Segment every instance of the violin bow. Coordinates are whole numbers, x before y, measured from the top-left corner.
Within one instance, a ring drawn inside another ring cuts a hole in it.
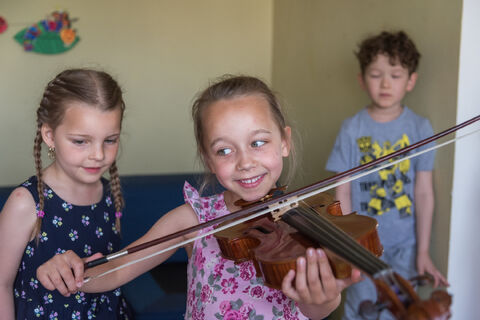
[[[88,277],[84,279],[84,283],[94,279],[102,277],[108,274],[145,260],[177,248],[182,247],[196,240],[268,213],[292,206],[302,200],[331,189],[343,184],[357,179],[383,169],[403,161],[434,150],[459,140],[480,131],[479,129],[473,131],[415,153],[400,158],[381,165],[379,164],[418,148],[459,130],[480,120],[480,114],[468,120],[411,145],[398,150],[392,153],[346,171],[337,174],[307,186],[285,194],[271,198],[261,203],[247,207],[224,216],[216,218],[198,225],[181,230],[129,248],[124,249],[86,263],[84,264],[85,269],[100,265],[129,254],[137,252],[165,242],[203,229],[215,225],[228,221],[235,220],[233,223],[227,224],[204,233],[200,235],[165,248],[146,256],[129,262],[94,276]],[[379,166],[367,171],[363,171],[377,165]]]

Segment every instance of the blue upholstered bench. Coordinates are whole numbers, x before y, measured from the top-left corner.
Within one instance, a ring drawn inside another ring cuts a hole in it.
[[[124,246],[139,238],[164,214],[176,207],[184,203],[182,190],[185,180],[196,187],[200,178],[198,174],[167,174],[165,175],[128,176],[121,177],[123,193],[126,203],[122,220],[122,242]],[[185,310],[186,300],[186,271],[187,257],[184,249],[180,249],[164,263],[127,284],[123,288],[123,292],[134,309],[137,320],[170,319],[182,319]],[[0,208],[1,208],[14,187],[0,187]]]
[[[142,235],[165,213],[184,203],[182,190],[185,180],[194,186],[198,185],[199,176],[194,174],[176,174],[172,175],[126,176],[121,178],[123,192],[126,204],[122,221],[122,242],[126,245],[137,239]],[[137,320],[170,319],[183,319],[186,302],[186,271],[187,257],[184,249],[180,249],[164,263],[127,284],[123,288],[124,294],[133,307],[136,313]]]

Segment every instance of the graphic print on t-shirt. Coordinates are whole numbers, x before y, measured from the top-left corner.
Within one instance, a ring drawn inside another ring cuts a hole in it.
[[[405,185],[412,183],[411,179],[406,175],[410,168],[410,159],[406,160],[383,169],[372,175],[368,175],[371,179],[360,183],[360,188],[362,192],[369,192],[371,197],[368,203],[363,201],[361,204],[362,211],[366,211],[373,215],[381,215],[389,211],[395,207],[403,218],[412,214],[412,199],[410,195],[405,192]],[[357,145],[361,153],[360,164],[368,163],[379,158],[390,154],[400,149],[410,145],[409,137],[404,133],[401,138],[393,144],[387,140],[382,145],[377,141],[372,142],[371,136],[361,137],[357,139]],[[391,162],[399,158],[393,158],[388,161]]]

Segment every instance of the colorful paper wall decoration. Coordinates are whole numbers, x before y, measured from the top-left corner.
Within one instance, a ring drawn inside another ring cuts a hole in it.
[[[23,46],[25,51],[31,51],[44,54],[55,54],[62,53],[69,50],[75,46],[79,40],[79,38],[75,30],[71,28],[71,21],[67,12],[63,11],[53,11],[46,19],[42,20],[35,24],[20,31],[14,36],[15,40]]]
[[[8,26],[7,22],[4,18],[0,16],[0,34],[4,32],[4,30],[5,32]]]

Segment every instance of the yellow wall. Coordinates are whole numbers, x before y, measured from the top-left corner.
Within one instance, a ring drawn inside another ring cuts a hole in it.
[[[406,104],[417,113],[430,119],[436,133],[455,124],[461,14],[462,2],[446,0],[404,1],[386,1],[382,0],[354,1],[341,0],[303,1],[276,0],[274,8],[273,86],[286,98],[289,115],[300,130],[303,143],[303,164],[295,184],[299,185],[310,184],[329,175],[324,168],[342,121],[357,112],[368,103],[367,95],[360,89],[357,80],[359,69],[354,53],[358,44],[364,37],[379,33],[382,29],[393,30],[403,29],[412,37],[422,55],[417,86],[406,98]],[[445,147],[437,152],[434,176],[434,184],[436,195],[436,206],[433,228],[431,251],[435,262],[445,275],[447,270],[447,254],[450,217],[453,159],[453,147]]]
[[[63,69],[74,67],[91,67],[103,69],[116,77],[124,89],[127,108],[125,118],[119,167],[121,174],[189,172],[200,170],[195,161],[195,147],[189,111],[194,94],[207,85],[208,81],[225,73],[244,73],[258,76],[270,82],[272,47],[272,1],[241,0],[170,1],[144,0],[140,1],[112,0],[53,1],[1,0],[0,5],[0,15],[7,19],[10,27],[0,38],[0,185],[17,184],[34,172],[32,152],[35,123],[35,111],[46,83]],[[49,56],[24,52],[21,46],[13,40],[13,36],[23,28],[42,19],[49,13],[59,9],[66,9],[72,18],[79,18],[73,25],[81,39],[75,48],[64,54]]]

